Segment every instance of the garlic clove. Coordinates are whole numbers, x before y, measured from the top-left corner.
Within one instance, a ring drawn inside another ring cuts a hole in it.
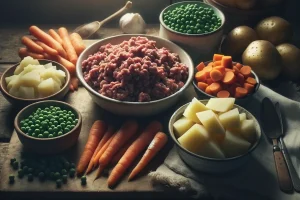
[[[139,13],[127,13],[121,17],[119,23],[120,27],[124,33],[138,34],[139,33],[145,33],[146,25],[145,21]]]

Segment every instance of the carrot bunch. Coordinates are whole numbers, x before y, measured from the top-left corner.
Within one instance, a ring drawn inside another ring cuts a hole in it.
[[[87,174],[91,172],[95,169],[97,169],[96,179],[101,176],[104,169],[113,166],[113,168],[108,178],[108,187],[114,187],[131,165],[132,166],[134,162],[143,151],[144,155],[132,171],[128,180],[129,181],[138,175],[152,159],[163,147],[167,141],[167,135],[161,132],[162,128],[161,123],[154,121],[148,124],[148,126],[141,131],[138,131],[138,123],[133,120],[126,120],[119,129],[115,132],[113,127],[109,126],[104,130],[104,125],[96,131],[94,124],[91,130],[88,140],[77,167],[77,174],[81,175],[85,172]],[[98,134],[94,133],[98,132]]]
[[[76,33],[69,34],[66,28],[64,27],[59,28],[57,33],[54,29],[50,29],[47,33],[42,30],[36,26],[31,26],[29,29],[30,34],[34,37],[27,36],[23,36],[21,40],[25,47],[21,47],[19,50],[19,55],[22,59],[27,56],[30,56],[36,59],[47,59],[55,61],[61,64],[67,68],[71,75],[71,82],[70,87],[71,91],[77,90],[79,82],[75,74],[76,70],[75,66],[79,55],[85,48],[82,38]]]
[[[251,72],[251,67],[237,63],[232,62],[232,57],[219,54],[214,54],[213,59],[206,67],[202,61],[197,67],[197,72],[195,75],[195,79],[197,83],[198,88],[208,94],[213,95],[220,98],[233,97],[238,98],[242,98],[254,91],[255,86],[257,83]]]

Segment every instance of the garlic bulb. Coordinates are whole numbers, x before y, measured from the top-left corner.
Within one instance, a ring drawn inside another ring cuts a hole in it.
[[[120,18],[120,19],[119,23],[120,27],[124,33],[129,33],[134,34],[143,33],[145,32],[146,24],[142,17],[139,13],[128,13],[124,15]]]

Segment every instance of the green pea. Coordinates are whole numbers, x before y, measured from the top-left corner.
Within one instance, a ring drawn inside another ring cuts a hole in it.
[[[18,161],[14,161],[12,165],[13,167],[13,169],[17,170],[19,167],[19,162]]]
[[[48,137],[49,138],[53,138],[54,137],[53,134],[49,134]]]
[[[48,127],[48,132],[51,133],[53,133],[53,129],[50,127],[49,129]]]
[[[21,129],[22,132],[27,132],[27,131],[26,127],[22,126]]]
[[[13,165],[13,164],[16,160],[16,158],[12,158],[11,160],[10,158],[10,164]]]
[[[39,172],[38,176],[39,178],[39,180],[43,181],[45,178],[45,173],[43,172]]]
[[[65,128],[64,131],[64,133],[68,133],[70,130],[71,129]]]
[[[57,136],[59,136],[63,135],[63,132],[61,131],[60,130],[57,134]]]
[[[12,184],[13,184],[15,180],[15,176],[12,174],[10,174],[9,177],[9,183]]]
[[[31,136],[33,137],[37,137],[37,134],[36,133],[32,133]]]
[[[81,179],[81,185],[86,185],[86,176],[82,176]]]
[[[57,179],[56,182],[57,189],[58,187],[59,189],[62,185],[62,180],[61,179]]]
[[[31,182],[32,182],[34,178],[33,175],[34,174],[29,173],[27,179],[28,177],[28,181]]]
[[[67,125],[71,125],[72,123],[69,121],[66,122]]]
[[[62,175],[66,175],[67,174],[67,170],[66,169],[62,169],[61,172]]]
[[[60,130],[56,127],[54,127],[53,130],[53,132],[58,132]]]
[[[48,137],[50,133],[48,131],[44,131],[43,135],[46,139]]]
[[[73,168],[71,168],[69,172],[69,175],[71,178],[75,176],[75,171],[76,173],[75,167]]]
[[[24,172],[21,168],[18,172],[18,176],[19,178],[23,178],[24,176]]]
[[[28,166],[25,165],[23,168],[24,175],[25,174],[29,173],[28,172],[28,168],[29,170]]]
[[[38,135],[39,133],[40,135],[40,129],[36,129],[35,128],[34,133]]]
[[[26,124],[25,123],[25,120],[21,120],[20,123],[22,125]]]
[[[38,138],[43,138],[44,137],[43,134],[38,134]]]
[[[55,172],[54,175],[54,176],[56,180],[59,179],[60,179],[61,175],[59,172]]]
[[[189,29],[187,32],[189,34],[193,33],[191,32],[193,31]]]

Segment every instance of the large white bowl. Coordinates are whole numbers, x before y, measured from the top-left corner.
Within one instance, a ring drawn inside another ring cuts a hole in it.
[[[187,51],[195,62],[197,62],[200,60],[204,60],[210,58],[213,54],[213,53],[217,51],[220,45],[223,33],[223,28],[225,21],[225,17],[223,13],[217,8],[211,5],[202,2],[196,1],[183,1],[185,2],[180,2],[172,4],[164,9],[160,14],[159,18],[160,24],[159,36],[174,42]],[[221,26],[216,30],[208,33],[198,34],[187,34],[178,32],[171,29],[164,23],[163,18],[163,13],[173,9],[181,5],[192,4],[198,4],[204,7],[212,8],[217,16],[222,20]]]
[[[233,108],[238,108],[239,112],[242,112],[246,114],[247,119],[251,119],[254,120],[256,131],[257,140],[256,141],[245,154],[237,156],[230,158],[221,159],[205,157],[194,153],[189,151],[181,146],[174,134],[173,127],[174,122],[183,116],[182,114],[189,103],[187,103],[174,112],[170,119],[168,127],[171,137],[175,144],[178,153],[181,158],[187,165],[196,170],[199,171],[217,174],[228,172],[238,168],[247,162],[252,151],[255,150],[259,143],[261,138],[261,130],[259,122],[256,119],[250,112],[240,106],[235,104]],[[205,105],[209,100],[200,100]]]
[[[192,82],[194,74],[194,67],[193,62],[188,54],[181,48],[177,45],[167,40],[157,37],[148,35],[136,34],[126,34],[106,38],[98,41],[92,45],[85,49],[79,57],[76,66],[76,72],[79,79],[83,86],[86,88],[94,102],[104,109],[118,115],[137,116],[148,116],[157,114],[165,110],[175,104],[179,99],[182,93],[187,89],[188,85]],[[81,63],[85,60],[88,56],[97,52],[100,46],[110,43],[114,45],[119,44],[125,40],[128,40],[132,37],[136,37],[139,36],[148,37],[148,39],[156,41],[156,47],[165,47],[171,51],[178,54],[180,59],[182,63],[186,64],[189,70],[188,78],[184,86],[180,90],[173,94],[165,98],[158,100],[147,102],[135,102],[121,101],[110,98],[100,94],[88,85],[83,78],[82,67]]]

